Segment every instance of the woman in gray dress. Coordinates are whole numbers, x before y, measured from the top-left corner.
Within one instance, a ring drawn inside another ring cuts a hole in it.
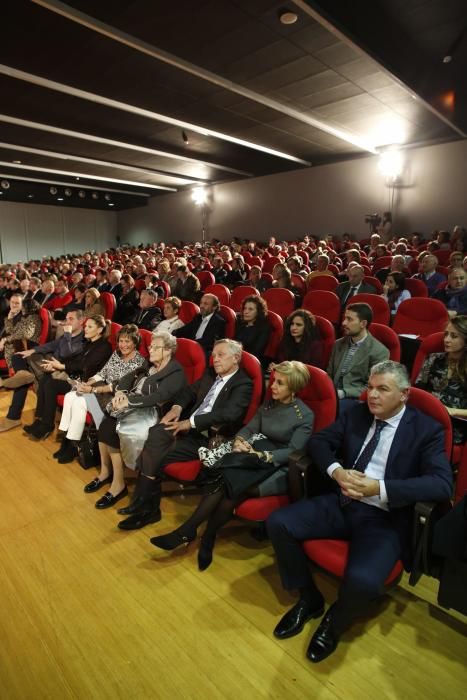
[[[303,449],[311,435],[314,417],[312,411],[296,396],[306,385],[310,379],[309,371],[303,363],[296,361],[285,361],[274,367],[274,380],[271,387],[272,399],[265,402],[249,423],[238,432],[233,442],[232,452],[222,457],[215,468],[206,474],[206,492],[196,510],[188,520],[173,532],[151,539],[151,543],[164,550],[172,550],[183,544],[187,544],[196,538],[198,527],[207,520],[206,529],[202,537],[198,558],[199,569],[204,570],[210,565],[216,536],[219,529],[229,521],[237,505],[247,497],[272,495],[287,492],[287,464],[289,456],[293,451]]]

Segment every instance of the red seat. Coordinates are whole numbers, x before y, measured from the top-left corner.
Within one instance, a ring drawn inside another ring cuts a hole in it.
[[[111,321],[113,317],[115,311],[116,305],[116,301],[115,297],[112,293],[108,292],[102,292],[100,295],[100,300],[102,301],[104,308],[104,312],[105,318]]]
[[[350,299],[348,304],[361,303],[366,303],[372,308],[374,322],[385,325],[389,325],[390,319],[390,309],[387,301],[382,297],[375,294],[367,293],[360,293],[355,295]]]
[[[378,278],[369,275],[365,275],[363,281],[368,284],[373,286],[375,289],[377,294],[382,294],[383,292],[383,286]]]
[[[122,327],[119,323],[111,322],[110,327],[109,341],[112,347],[112,349],[114,352],[117,346],[117,342],[116,338],[118,333]]]
[[[135,279],[134,285],[135,289],[139,292],[144,291],[142,290],[146,289],[146,283],[144,279],[137,279],[136,281]]]
[[[295,309],[295,298],[292,292],[288,289],[276,288],[271,288],[263,292],[262,296],[266,301],[269,309],[280,315],[284,319],[288,317]]]
[[[316,275],[310,279],[307,283],[307,287],[308,291],[319,290],[334,291],[338,285],[338,280],[334,276],[328,275]]]
[[[297,253],[297,254],[302,260],[304,266],[308,266],[309,264],[309,255],[307,251],[305,250],[299,250]]]
[[[323,316],[315,315],[316,324],[322,339],[323,347],[322,360],[323,358],[323,366],[327,367],[334,344],[336,340],[336,336],[333,324]]]
[[[251,256],[251,257],[248,262],[249,262],[250,266],[251,266],[255,265],[261,267],[259,268],[263,268],[264,262],[262,258],[258,256]]]
[[[313,432],[318,432],[332,423],[336,419],[337,401],[335,387],[329,376],[322,370],[313,366],[307,365],[310,375],[310,380],[298,396],[314,413]],[[262,523],[274,511],[280,507],[289,503],[288,495],[279,495],[266,497],[249,498],[242,502],[236,509],[236,515],[245,519]],[[268,393],[273,379],[273,372],[270,377]]]
[[[264,259],[263,270],[265,272],[271,273],[275,265],[282,262],[282,259],[276,256],[271,256],[271,257]]]
[[[270,336],[264,352],[264,357],[275,360],[278,355],[278,350],[283,334],[283,318],[276,313],[268,310],[267,315],[268,321],[271,328]]]
[[[293,273],[291,276],[291,281],[292,285],[298,289],[302,296],[306,293],[307,289],[307,287],[305,281],[301,275]]]
[[[304,540],[303,547],[305,552],[309,559],[325,570],[341,578],[347,565],[349,546],[348,541],[329,539]],[[410,388],[408,403],[430,416],[442,424],[445,434],[445,448],[448,456],[450,453],[452,442],[452,431],[451,422],[447,411],[440,401],[430,394],[420,389]],[[384,583],[388,586],[396,582],[403,570],[403,562],[398,560]]]
[[[437,259],[440,266],[448,266],[450,262],[450,255],[452,254],[452,250],[450,249],[443,249],[436,251],[434,254]],[[438,266],[438,271],[440,271]]]
[[[146,329],[139,329],[139,333],[141,337],[141,341],[140,345],[138,349],[140,353],[143,357],[148,358],[149,356],[149,352],[150,346],[152,342],[152,332]]]
[[[391,266],[392,260],[392,255],[388,255],[390,256],[383,256],[379,258],[375,259],[374,264],[373,262],[372,270],[373,274],[383,268],[386,268]]]
[[[207,294],[211,294],[215,295],[218,299],[221,305],[225,305],[230,306],[230,301],[231,293],[228,287],[222,284],[213,284],[208,286],[203,290]]]
[[[443,303],[437,300],[428,298],[412,298],[401,302],[394,317],[393,330],[399,334],[413,334],[422,337],[422,338],[436,331],[444,331],[449,320],[449,316],[446,308]]]
[[[38,341],[38,345],[44,345],[48,340],[50,329],[50,314],[48,310],[42,307],[39,310],[39,314],[41,321],[41,330],[40,335]],[[6,371],[8,367],[5,359],[0,359],[0,370]],[[10,372],[12,375],[13,371],[11,368]]]
[[[260,404],[263,391],[263,379],[261,366],[257,358],[249,353],[243,351],[240,365],[243,369],[253,381],[253,389],[252,396],[249,407],[244,420],[244,424],[248,423],[256,412]],[[171,463],[165,467],[164,473],[171,478],[183,482],[190,482],[196,479],[201,468],[201,463],[198,459],[188,461]]]
[[[322,316],[335,325],[339,325],[341,314],[341,306],[340,301],[335,292],[323,290],[312,290],[307,293],[304,298],[302,304],[302,308],[309,310],[313,314]]]
[[[235,287],[232,291],[229,304],[232,309],[236,312],[240,312],[241,310],[242,303],[245,297],[253,295],[259,296],[258,290],[254,287],[247,285]]]
[[[423,363],[427,356],[433,353],[444,352],[444,331],[440,331],[424,337],[419,347],[413,363],[411,378],[411,382],[415,383]]]
[[[175,356],[176,359],[183,367],[188,383],[191,384],[198,380],[202,375],[206,367],[206,361],[204,351],[197,341],[183,338],[177,338],[177,350]]]
[[[389,326],[378,323],[372,322],[369,329],[370,334],[389,349],[389,359],[400,363],[401,353],[401,349],[399,337]]]
[[[204,270],[196,273],[196,277],[199,279],[201,288],[204,291],[206,287],[210,286],[215,284],[215,277],[210,271]]]
[[[425,283],[421,280],[411,277],[405,279],[405,285],[406,289],[410,292],[412,298],[420,297],[424,298],[428,297],[428,291]]]
[[[225,338],[235,338],[236,324],[237,318],[235,313],[231,307],[225,305],[221,305],[218,312],[224,319],[226,322]]]
[[[164,298],[170,297],[172,295],[170,286],[167,282],[163,280],[159,280],[157,284],[157,286],[161,287],[164,291]]]
[[[200,311],[199,306],[191,301],[183,300],[178,314],[181,321],[185,324],[189,323]]]

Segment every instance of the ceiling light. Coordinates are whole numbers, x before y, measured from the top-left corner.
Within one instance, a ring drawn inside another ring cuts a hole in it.
[[[10,184],[8,180],[2,180],[0,184],[2,189],[7,190],[10,188]]]
[[[65,196],[70,197],[72,196],[72,190],[70,188],[66,188],[64,191]]]
[[[376,121],[375,125],[368,135],[368,138],[378,147],[405,143],[407,139],[407,122],[403,119],[394,115],[389,115]]]
[[[206,188],[202,187],[197,187],[192,190],[191,195],[192,199],[197,206],[201,206],[205,204],[207,200],[207,192]]]
[[[79,190],[78,194],[79,198],[85,198],[86,194],[84,190]]]
[[[57,195],[58,191],[57,187],[53,186],[52,185],[49,189],[50,194],[54,196]]]
[[[187,135],[185,131],[183,129],[182,132],[182,136],[183,140],[186,145],[189,145],[189,140]]]
[[[104,198],[106,201],[110,201],[111,199],[111,195],[109,193],[105,193],[104,196]]]
[[[298,19],[298,15],[293,12],[287,11],[283,12],[279,15],[280,22],[284,25],[291,25],[295,23]]]
[[[446,64],[450,63],[452,60],[452,56],[450,55],[445,55],[443,58],[443,63]]]
[[[98,193],[96,192],[92,192],[92,199],[97,200],[98,198]]]
[[[396,149],[392,150],[387,150],[380,155],[378,166],[380,173],[385,177],[393,181],[397,180],[402,173],[403,167],[403,158],[401,152]]]
[[[16,164],[20,164],[23,162],[20,160],[13,160],[12,163]]]
[[[58,196],[57,201],[64,201],[64,198],[63,197],[59,197]]]
[[[32,199],[33,197],[34,199],[34,195],[32,194],[28,194],[28,198]]]
[[[110,202],[109,201],[108,206],[109,206],[113,207],[114,205],[114,203]]]

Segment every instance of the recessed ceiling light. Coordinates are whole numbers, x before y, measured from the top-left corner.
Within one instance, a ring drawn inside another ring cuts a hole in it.
[[[114,203],[110,202],[109,201],[108,206],[109,206],[113,207],[114,205]]]
[[[13,160],[12,163],[17,164],[22,164],[22,161],[20,160]]]
[[[32,194],[28,194],[28,198],[34,198],[34,195]]]
[[[64,201],[64,198],[63,197],[59,197],[58,196],[57,201]]]
[[[280,21],[283,25],[291,25],[295,23],[298,19],[298,15],[293,12],[287,11],[281,13],[279,17]]]

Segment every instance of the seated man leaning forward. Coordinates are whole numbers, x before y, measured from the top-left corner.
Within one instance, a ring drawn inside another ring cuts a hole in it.
[[[301,543],[308,539],[342,539],[350,542],[348,562],[339,590],[337,600],[328,610],[310,641],[307,652],[308,660],[317,663],[333,653],[343,632],[357,616],[367,613],[371,603],[383,593],[385,580],[398,560],[402,559],[406,568],[411,568],[411,533],[414,505],[418,500],[443,501],[451,497],[452,471],[445,453],[443,428],[439,423],[411,406],[406,406],[410,384],[405,367],[388,359],[372,367],[368,385],[367,403],[357,403],[331,426],[310,438],[308,452],[322,473],[334,482],[334,492],[297,502],[273,513],[267,521],[267,528],[277,556],[282,583],[286,590],[298,589],[300,596],[298,601],[281,619],[273,632],[277,638],[284,639],[298,634],[308,620],[324,615],[324,599],[314,582]]]
[[[200,379],[184,389],[174,399],[174,404],[157,425],[149,430],[148,438],[139,459],[139,474],[131,504],[117,512],[128,517],[119,523],[118,528],[126,530],[139,529],[150,523],[160,520],[161,481],[164,467],[172,462],[198,460],[198,448],[208,444],[207,434],[212,426],[226,426],[232,434],[240,428],[249,406],[252,394],[252,381],[240,367],[242,345],[235,340],[223,339],[216,342],[212,351],[213,367],[206,370]]]

